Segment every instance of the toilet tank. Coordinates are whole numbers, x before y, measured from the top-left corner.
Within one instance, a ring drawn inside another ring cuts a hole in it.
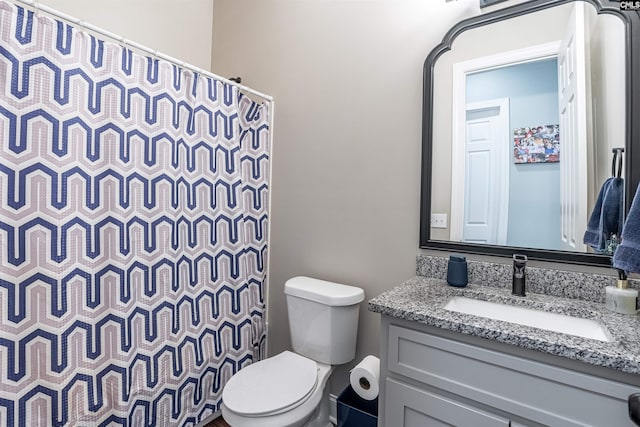
[[[355,355],[360,302],[364,301],[364,291],[358,287],[350,286],[301,276],[289,279],[285,284],[285,290],[292,347],[295,352],[316,361],[327,364],[335,365],[347,363],[354,359]]]

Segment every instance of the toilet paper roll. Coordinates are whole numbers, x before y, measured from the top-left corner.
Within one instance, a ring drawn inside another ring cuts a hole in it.
[[[368,355],[350,371],[350,383],[355,392],[362,398],[366,400],[373,400],[378,397],[379,389],[379,377],[380,361],[376,356]]]

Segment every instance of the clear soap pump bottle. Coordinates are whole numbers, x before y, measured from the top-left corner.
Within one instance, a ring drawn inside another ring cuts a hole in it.
[[[622,270],[618,270],[618,278],[616,286],[607,286],[605,290],[606,294],[605,307],[611,311],[622,314],[636,314],[637,310],[637,304],[638,290],[634,289],[628,288],[628,284],[626,272]]]

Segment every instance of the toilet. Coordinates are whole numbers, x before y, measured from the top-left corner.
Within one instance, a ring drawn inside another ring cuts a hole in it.
[[[364,291],[356,287],[305,277],[295,277],[286,281],[284,289],[286,299],[291,341],[293,351],[285,351],[267,359],[255,363],[239,371],[227,382],[222,394],[222,413],[225,420],[233,427],[330,427],[329,414],[329,391],[325,387],[334,366],[350,362],[354,359],[358,324],[359,306],[364,299]]]

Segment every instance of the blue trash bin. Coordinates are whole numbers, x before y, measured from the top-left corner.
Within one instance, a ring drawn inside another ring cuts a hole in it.
[[[366,400],[360,397],[353,389],[350,385],[346,387],[337,398],[337,427],[376,427],[378,415],[378,398],[371,400]]]

